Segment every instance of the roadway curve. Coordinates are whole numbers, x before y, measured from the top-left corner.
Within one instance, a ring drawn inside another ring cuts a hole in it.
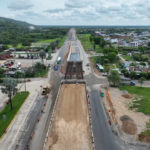
[[[91,116],[93,128],[94,139],[95,143],[96,150],[122,150],[122,148],[117,144],[116,144],[117,142],[112,132],[109,123],[108,125],[108,120],[104,109],[102,101],[101,101],[99,92],[96,90],[94,90],[90,92],[90,96],[91,112]]]
[[[90,95],[91,114],[91,118],[93,130],[93,133],[95,145],[95,150],[150,150],[150,148],[148,147],[144,147],[126,143],[121,139],[115,135],[112,131],[108,122],[108,119],[103,105],[99,92],[100,91],[94,90],[89,93]]]

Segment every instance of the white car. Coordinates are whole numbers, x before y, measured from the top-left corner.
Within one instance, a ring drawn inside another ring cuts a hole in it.
[[[103,72],[103,76],[107,76],[109,75],[105,72],[104,74]]]

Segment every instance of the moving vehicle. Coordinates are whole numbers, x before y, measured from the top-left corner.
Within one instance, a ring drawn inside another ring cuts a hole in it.
[[[60,64],[61,61],[61,57],[58,57],[57,62],[57,64]]]
[[[58,70],[58,65],[55,65],[54,68],[54,70]]]
[[[106,72],[101,75],[105,76],[108,76],[108,73]]]
[[[53,86],[51,84],[49,88],[49,86],[43,86],[43,88],[42,95],[46,95],[46,94],[50,93],[50,92],[53,88]]]
[[[51,64],[48,64],[49,69],[51,66]]]
[[[48,91],[48,86],[43,86],[43,88],[42,95],[46,95]]]
[[[136,83],[129,78],[121,78],[121,81],[123,85],[130,85],[135,86]]]
[[[101,72],[105,71],[104,70],[103,66],[99,64],[96,64],[97,69]]]

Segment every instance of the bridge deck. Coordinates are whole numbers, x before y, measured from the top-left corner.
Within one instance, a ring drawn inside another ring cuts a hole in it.
[[[63,84],[59,95],[58,101],[55,112],[54,119],[52,123],[51,133],[50,133],[46,147],[46,150],[92,150],[93,148],[90,128],[88,110],[86,96],[85,84]]]

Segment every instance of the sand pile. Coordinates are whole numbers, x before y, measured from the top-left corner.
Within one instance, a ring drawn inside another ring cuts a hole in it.
[[[145,135],[139,134],[138,136],[140,141],[145,142],[150,142],[150,137]]]
[[[135,124],[133,119],[126,115],[125,116],[121,116],[120,119],[122,122],[122,130],[127,134],[132,135],[136,135],[137,133],[137,128],[136,124]]]
[[[88,134],[89,133],[85,132],[88,127],[88,124],[86,127],[85,124],[74,122],[76,121],[70,122],[65,122],[62,118],[58,123],[56,129],[57,130],[52,130],[52,135],[53,135],[49,140],[50,145],[48,149],[49,150],[60,150],[60,148],[64,150],[76,150],[76,149],[80,150],[85,149],[90,150],[91,148],[91,146],[88,140],[84,140],[88,138]],[[77,130],[74,130],[75,129]]]
[[[122,96],[125,98],[129,99],[134,98],[129,94],[123,94]]]

